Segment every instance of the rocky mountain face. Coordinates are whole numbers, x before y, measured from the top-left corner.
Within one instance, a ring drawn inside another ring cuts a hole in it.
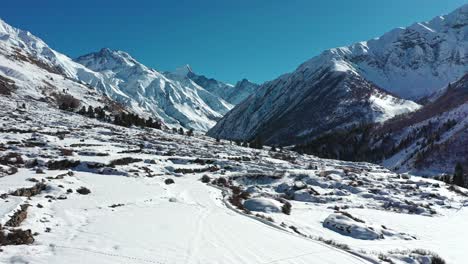
[[[353,161],[368,161],[382,164],[391,169],[402,172],[411,171],[418,174],[429,176],[442,173],[451,173],[458,162],[468,170],[468,73],[459,80],[451,84],[435,99],[417,111],[396,117],[381,124],[357,126],[350,129],[337,131],[314,139],[307,143],[294,147],[297,151],[313,154],[327,158],[335,158]]]
[[[256,93],[244,101],[227,114],[208,134],[214,137],[218,137],[239,140],[251,140],[256,137],[261,137],[263,141],[269,144],[281,144],[285,145],[301,143],[307,140],[312,136],[321,134],[334,129],[352,126],[356,124],[383,121],[398,114],[413,111],[419,108],[418,104],[391,95],[365,79],[355,72],[338,68],[329,63],[328,67],[311,72],[306,68],[300,68],[294,73],[285,75],[260,87]]]
[[[204,88],[208,91],[220,97],[226,101],[234,105],[238,104],[244,100],[253,93],[260,85],[251,82],[246,79],[243,79],[234,85],[222,82],[212,78],[207,77],[203,75],[199,75],[195,73],[189,65],[184,66],[179,68],[174,72],[169,72],[165,74],[174,78],[174,74],[180,77],[187,78]]]
[[[103,49],[98,52],[85,55],[76,59],[76,61],[88,68],[101,74],[105,78],[106,82],[111,84],[114,90],[104,92],[111,95],[117,93],[125,97],[122,101],[125,105],[136,106],[157,117],[169,124],[176,125],[180,125],[189,128],[205,131],[215,124],[219,118],[234,106],[192,81],[180,77],[176,74],[163,74],[140,63],[123,51],[116,51],[108,49]]]
[[[435,18],[428,22],[418,23],[406,28],[397,28],[376,39],[326,51],[299,66],[294,72],[283,75],[259,87],[256,93],[225,115],[208,134],[214,137],[244,140],[250,140],[255,137],[261,137],[267,144],[281,144],[286,145],[303,143],[326,132],[360,123],[381,122],[396,115],[416,110],[420,107],[411,101],[403,100],[398,98],[417,99],[430,95],[450,83],[460,78],[468,71],[468,58],[466,54],[468,47],[468,5],[464,5],[450,14]]]

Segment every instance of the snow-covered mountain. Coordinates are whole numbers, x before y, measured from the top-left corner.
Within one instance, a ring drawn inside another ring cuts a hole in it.
[[[199,75],[195,73],[189,65],[185,65],[185,66],[178,68],[172,73],[165,73],[174,79],[174,75],[188,78],[207,90],[212,93],[217,95],[222,98],[226,101],[234,105],[238,104],[244,100],[249,96],[255,92],[259,85],[251,82],[246,79],[243,79],[234,85],[222,82],[212,78],[209,78],[203,75]]]
[[[285,75],[260,87],[257,92],[237,106],[220,120],[215,127],[208,132],[209,136],[233,139],[250,140],[256,137],[261,137],[267,144],[294,144],[302,142],[313,136],[338,128],[343,128],[361,123],[380,122],[396,115],[418,109],[419,105],[413,102],[396,97],[382,90],[345,65],[339,68],[331,62],[328,67],[312,72],[307,72],[307,68],[301,66],[294,73]]]
[[[73,61],[64,55],[57,52],[51,49],[41,40],[28,32],[14,28],[0,20],[0,86],[1,94],[9,96],[10,100],[17,101],[18,104],[27,103],[32,100],[37,100],[44,101],[56,104],[59,96],[67,94],[80,99],[82,106],[101,106],[113,104],[112,100],[97,91],[92,87],[97,87],[104,90],[113,88],[107,84],[104,77]]]
[[[140,63],[125,52],[102,49],[101,51],[83,56],[74,61],[68,57],[52,49],[42,40],[26,31],[14,28],[0,19],[0,52],[3,56],[0,66],[0,74],[17,82],[17,84],[23,83],[24,92],[37,95],[44,81],[59,89],[82,86],[86,89],[75,89],[74,96],[85,101],[85,93],[89,91],[89,86],[95,88],[99,94],[97,97],[106,96],[132,111],[142,116],[157,118],[169,125],[180,126],[205,131],[212,127],[233,105],[214,92],[204,88],[192,80],[173,75],[174,79],[170,79],[165,75]],[[66,84],[56,82],[63,79]],[[30,64],[25,68],[25,63]]]
[[[179,78],[179,74],[167,75],[163,74],[140,63],[123,51],[116,51],[105,48],[98,52],[85,55],[76,59],[76,61],[90,69],[101,74],[114,90],[104,92],[112,98],[114,91],[123,95],[127,98],[122,101],[127,105],[134,106],[142,109],[158,117],[162,120],[169,124],[178,125],[199,130],[206,131],[215,124],[218,119],[233,107],[231,104],[192,81],[185,78]]]
[[[468,73],[456,82],[452,83],[439,94],[419,110],[396,117],[380,124],[357,126],[350,129],[342,130],[323,135],[295,148],[298,152],[313,154],[325,158],[333,158],[354,161],[365,161],[379,163],[393,170],[400,172],[410,172],[426,176],[438,175],[443,173],[452,174],[457,162],[468,168]]]
[[[346,65],[355,70],[358,74],[382,88],[403,98],[410,99],[417,99],[429,95],[437,90],[462,77],[468,70],[468,3],[447,15],[437,17],[427,22],[416,23],[406,28],[396,28],[378,38],[344,47],[337,48],[326,51],[319,56],[310,60],[302,66],[311,71],[321,68],[324,62],[333,61],[337,64]]]
[[[396,28],[379,38],[345,47],[330,49],[302,64],[294,71],[262,85],[255,94],[229,112],[208,134],[215,137],[248,140],[260,135],[268,144],[292,144],[305,141],[324,132],[362,122],[383,121],[395,115],[418,109],[418,105],[410,101],[400,100],[397,96],[409,99],[415,99],[430,95],[448,84],[462,77],[468,70],[468,5],[464,5],[450,14],[435,18],[428,22],[418,23],[406,28]]]

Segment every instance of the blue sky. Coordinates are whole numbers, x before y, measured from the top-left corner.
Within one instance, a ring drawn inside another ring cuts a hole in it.
[[[345,45],[379,36],[393,28],[431,19],[435,16],[447,13],[464,4],[467,0],[394,0],[390,1],[370,0],[224,0],[112,0],[82,0],[78,1],[48,0],[25,0],[21,1],[3,1],[0,11],[0,17],[14,26],[28,30],[45,40],[51,47],[73,58],[106,47],[126,51],[143,63],[158,70],[172,70],[181,65],[190,64],[195,72],[233,83],[242,78],[260,82],[273,79],[279,75],[293,70],[301,63],[328,48]]]

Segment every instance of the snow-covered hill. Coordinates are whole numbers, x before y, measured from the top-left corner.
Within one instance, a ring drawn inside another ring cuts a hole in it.
[[[409,101],[398,100],[396,96],[411,99],[417,99],[429,95],[463,76],[468,70],[468,5],[464,5],[450,14],[438,17],[428,22],[418,23],[406,28],[396,28],[379,38],[345,47],[330,49],[302,64],[294,71],[262,85],[255,94],[229,112],[208,134],[215,137],[249,140],[260,135],[269,144],[293,144],[303,141],[305,137],[312,138],[324,132],[352,124],[373,121],[382,121],[398,114],[418,109],[417,105]],[[387,94],[376,87],[395,95]],[[363,87],[374,87],[372,91]],[[362,91],[368,91],[363,96]]]

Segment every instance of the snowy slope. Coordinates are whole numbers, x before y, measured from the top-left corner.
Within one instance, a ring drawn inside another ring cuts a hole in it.
[[[0,194],[4,202],[0,203],[0,232],[30,229],[34,234],[31,244],[1,246],[0,263],[117,263],[157,263],[166,264],[189,263],[381,263],[379,258],[387,257],[396,263],[429,263],[429,256],[409,252],[418,248],[434,250],[450,263],[464,263],[464,239],[467,230],[462,227],[466,217],[468,201],[465,196],[452,190],[446,184],[427,179],[393,173],[377,165],[321,159],[288,151],[253,150],[199,135],[188,137],[161,130],[119,127],[53,108],[41,101],[30,101],[26,114],[7,97],[0,95],[0,172]],[[282,207],[287,200],[293,205],[290,214],[253,207],[250,214],[236,207],[229,198],[236,191],[235,185],[252,198]],[[330,229],[325,222],[333,222],[337,215],[344,215],[341,225],[354,225],[362,228],[350,233]],[[15,221],[15,226],[6,226],[23,204],[29,204],[25,218]],[[35,187],[39,182],[47,186],[42,191],[29,197],[20,189]],[[207,185],[199,180],[204,174],[214,179],[227,178],[227,187],[220,179]],[[19,169],[14,174],[4,174],[6,167]],[[78,194],[80,187],[89,188],[90,194]],[[358,235],[372,232],[379,235],[369,237]],[[73,166],[62,160],[77,161]],[[172,179],[174,183],[167,185],[167,179]]]
[[[343,128],[361,123],[380,122],[399,114],[419,109],[419,105],[411,101],[400,99],[387,93],[361,77],[346,65],[336,65],[331,63],[320,70],[311,72],[301,66],[296,72],[282,76],[274,81],[268,82],[261,86],[256,93],[249,97],[224,116],[207,134],[211,136],[223,138],[249,140],[259,136],[268,144],[296,144],[306,141],[310,138],[338,128]]]
[[[104,48],[98,52],[84,55],[75,60],[93,71],[101,73],[105,78],[107,83],[110,83],[130,99],[124,104],[133,106],[136,105],[150,113],[157,116],[169,124],[178,125],[204,131],[208,130],[225,113],[232,108],[232,105],[193,82],[182,78],[175,78],[171,79],[155,70],[147,67],[137,61],[128,54],[122,51],[114,51]],[[176,74],[171,77],[177,77]]]
[[[0,20],[0,94],[8,97],[11,101],[16,102],[17,106],[22,106],[23,103],[27,105],[32,100],[37,100],[47,102],[57,108],[57,98],[61,95],[70,95],[80,100],[82,106],[97,106],[112,105],[111,100],[103,95],[92,87],[84,83],[74,80],[70,70],[67,74],[63,73],[65,69],[73,69],[75,74],[89,77],[97,83],[103,83],[100,76],[80,65],[73,62],[62,55],[50,50],[43,42],[26,32],[17,30],[10,27]],[[61,64],[59,64],[64,61],[70,63],[68,68]]]
[[[401,97],[409,99],[417,99],[430,94],[463,76],[468,70],[468,3],[449,14],[437,17],[427,22],[417,23],[405,28],[396,28],[378,38],[348,46],[332,49],[324,52],[319,56],[304,63],[300,68],[306,69],[311,72],[321,68],[324,63],[332,61],[338,67],[350,67],[360,75],[380,87]]]
[[[439,93],[434,95],[424,106],[416,111],[395,117],[383,123],[358,126],[328,133],[295,147],[296,151],[304,152],[326,158],[333,158],[354,161],[365,161],[383,164],[388,168],[401,172],[410,172],[418,175],[431,176],[443,174],[452,174],[457,162],[468,168],[468,73],[461,79],[451,84]]]
[[[12,27],[2,20],[0,19],[0,46],[3,54],[9,57],[10,60],[24,60],[24,57],[36,60],[35,61],[36,66],[43,68],[50,72],[63,75],[70,79],[82,81],[101,90],[110,91],[115,89],[106,83],[104,78],[99,74],[90,70],[79,64],[74,62],[66,56],[52,49],[43,41],[29,32]],[[124,96],[123,94],[119,94],[119,96]],[[119,91],[113,91],[116,93]]]
[[[451,84],[450,88],[446,89],[431,102],[418,111],[397,119],[391,120],[380,127],[377,127],[375,132],[376,138],[380,135],[389,133],[391,130],[391,136],[395,146],[401,145],[397,152],[386,158],[382,163],[387,167],[400,171],[411,171],[415,173],[426,175],[431,175],[443,173],[452,173],[457,162],[468,165],[468,73],[463,78]]]
[[[262,85],[255,94],[229,112],[208,134],[215,137],[248,140],[260,135],[269,144],[293,144],[304,141],[299,137],[312,138],[331,129],[369,121],[383,121],[398,114],[418,109],[417,105],[409,101],[398,100],[397,96],[409,99],[416,99],[430,95],[437,90],[462,77],[468,70],[468,61],[466,54],[468,47],[468,5],[464,5],[450,14],[435,18],[428,22],[418,23],[406,28],[396,28],[379,38],[345,47],[330,49],[302,64],[294,72],[286,74]],[[375,86],[374,92],[362,97],[362,86]],[[384,90],[394,95],[379,96],[382,100],[372,94],[385,92],[376,90]],[[342,80],[355,79],[352,84],[345,84]],[[362,104],[357,108],[355,103],[350,109],[350,103],[358,101]]]

